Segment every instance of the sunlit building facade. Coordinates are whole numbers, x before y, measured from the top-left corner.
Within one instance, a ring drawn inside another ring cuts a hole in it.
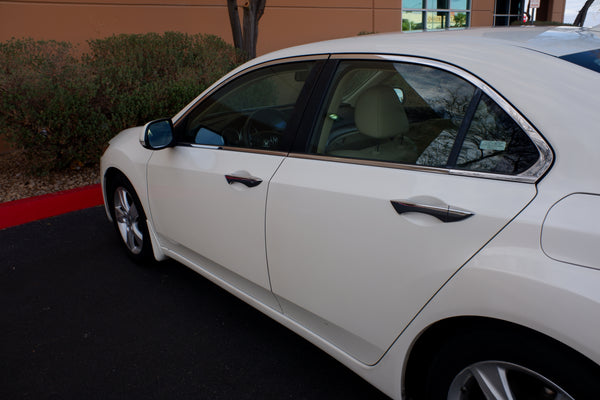
[[[258,54],[297,44],[368,33],[399,31],[411,32],[486,26],[506,26],[522,19],[530,0],[285,0],[267,0],[264,14],[259,24]],[[189,0],[177,2],[166,0],[16,0],[0,1],[0,42],[15,37],[31,37],[35,39],[65,40],[85,45],[88,40],[117,34],[173,31],[215,34],[230,42],[232,38],[226,0]],[[541,0],[536,20],[562,22],[566,0]],[[247,1],[237,0],[241,11]]]

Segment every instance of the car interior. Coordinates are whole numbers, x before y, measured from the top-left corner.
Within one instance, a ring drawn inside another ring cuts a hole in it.
[[[440,116],[414,88],[394,69],[385,70],[380,69],[360,69],[350,70],[339,79],[337,88],[331,96],[322,124],[318,141],[313,148],[316,153],[338,157],[416,164],[419,157],[432,141],[445,130],[456,131],[457,127],[454,121],[449,117]]]

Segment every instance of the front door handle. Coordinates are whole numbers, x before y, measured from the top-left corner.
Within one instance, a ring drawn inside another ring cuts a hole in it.
[[[423,204],[419,204],[402,200],[392,200],[391,203],[398,214],[415,212],[430,215],[445,223],[461,221],[474,215],[474,213],[454,207],[448,206],[436,206]]]
[[[234,183],[241,183],[247,186],[248,187],[255,187],[262,183],[262,179],[254,177],[241,176],[237,175],[233,175],[227,174],[229,175],[225,175],[225,177],[227,181],[230,185]]]

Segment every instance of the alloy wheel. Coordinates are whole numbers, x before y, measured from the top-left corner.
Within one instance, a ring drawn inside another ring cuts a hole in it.
[[[502,361],[484,361],[470,365],[458,374],[453,381],[448,392],[448,400],[519,400],[523,399],[534,400],[574,400],[568,393],[550,380],[543,376],[522,366]]]
[[[143,234],[140,226],[139,213],[131,195],[125,187],[118,187],[114,193],[114,207],[116,223],[122,239],[130,252],[136,255],[142,253],[143,243]]]

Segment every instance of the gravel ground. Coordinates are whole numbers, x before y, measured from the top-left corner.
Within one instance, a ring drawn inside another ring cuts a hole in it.
[[[71,170],[60,172],[54,172],[50,173],[46,176],[39,177],[28,174],[26,166],[27,164],[27,158],[23,151],[16,150],[0,154],[0,203],[36,196],[98,183],[100,182],[98,166],[83,167],[77,170]]]

